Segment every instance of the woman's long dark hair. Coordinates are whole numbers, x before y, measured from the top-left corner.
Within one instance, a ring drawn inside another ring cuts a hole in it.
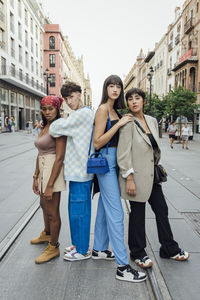
[[[43,128],[45,128],[46,124],[47,126],[47,121],[42,112],[41,111],[42,117]],[[57,114],[55,120],[59,119],[61,116],[60,117],[60,112],[57,108]]]
[[[116,84],[121,86],[121,92],[119,98],[115,101],[114,105],[114,109],[121,109],[125,108],[124,97],[124,92],[123,85],[122,81],[120,77],[116,75],[110,75],[104,82],[103,88],[102,97],[100,105],[106,103],[107,103],[108,99],[107,87],[111,84]]]

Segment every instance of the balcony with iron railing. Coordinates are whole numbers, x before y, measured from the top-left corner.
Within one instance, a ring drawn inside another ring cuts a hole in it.
[[[198,62],[197,51],[197,49],[196,48],[192,48],[188,50],[187,51],[187,52],[179,58],[179,59],[174,65],[172,71],[176,71],[177,70],[181,67],[189,62],[196,63]]]
[[[31,83],[30,85],[29,78],[23,74],[22,70],[19,71],[14,68],[16,67],[12,66],[4,65],[5,66],[1,66],[0,73],[0,79],[1,79],[21,88],[28,91],[43,97],[45,94],[45,89],[42,84],[38,84],[38,86],[37,83],[34,79],[31,79]],[[37,86],[37,90],[35,87]]]
[[[178,33],[175,38],[175,45],[177,45],[180,41],[180,33]]]
[[[190,31],[194,26],[194,19],[191,17],[184,25],[184,33],[186,34],[190,32]]]
[[[173,42],[170,42],[168,45],[168,51],[170,52],[173,48]]]

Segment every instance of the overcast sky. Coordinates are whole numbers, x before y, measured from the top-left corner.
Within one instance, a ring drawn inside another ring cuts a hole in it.
[[[96,108],[100,102],[103,83],[106,77],[112,74],[118,74],[123,79],[131,69],[141,48],[146,53],[154,48],[155,42],[158,42],[167,30],[168,25],[173,22],[175,16],[174,11],[176,6],[182,7],[184,0],[121,0],[56,0],[42,0],[45,5],[45,9],[49,14],[49,16],[53,23],[60,24],[63,35],[67,35],[74,53],[77,58],[83,54],[85,74],[89,73],[93,96],[93,103]]]

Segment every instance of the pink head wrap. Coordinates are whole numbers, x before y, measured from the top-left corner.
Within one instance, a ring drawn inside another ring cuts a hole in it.
[[[63,99],[60,97],[55,96],[51,95],[47,95],[49,96],[45,96],[41,101],[41,106],[47,105],[51,105],[57,108],[58,109],[60,109],[61,105],[62,105]]]

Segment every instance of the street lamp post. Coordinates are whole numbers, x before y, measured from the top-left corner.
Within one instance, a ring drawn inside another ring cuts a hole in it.
[[[48,96],[49,92],[49,82],[51,78],[51,76],[49,76],[49,72],[48,67],[43,74],[46,81],[46,93]]]
[[[149,69],[149,73],[147,75],[148,81],[149,79],[150,86],[149,101],[149,110],[151,116],[151,100],[152,86],[152,81],[153,73],[154,71],[152,65]]]

